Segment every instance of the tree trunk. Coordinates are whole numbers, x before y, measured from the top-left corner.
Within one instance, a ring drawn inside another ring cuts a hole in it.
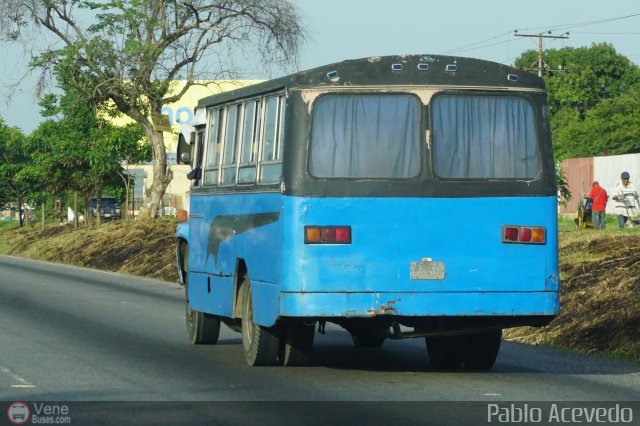
[[[85,225],[88,225],[92,222],[91,217],[92,214],[91,209],[91,196],[92,195],[84,193],[85,204],[84,211],[85,221]]]
[[[122,211],[123,215],[124,215],[125,221],[129,221],[128,211],[129,195],[129,190],[131,181],[131,177],[128,170],[128,165],[125,174],[118,172],[119,177],[120,176],[124,183],[125,187],[125,199]],[[126,178],[125,176],[126,173]]]
[[[23,210],[24,198],[21,196],[19,196],[18,201],[18,215],[20,227],[23,227],[24,225],[24,208]]]
[[[44,200],[41,204],[41,223],[42,231],[46,230],[45,229],[45,205]]]
[[[95,208],[96,214],[96,221],[97,225],[101,225],[102,221],[101,216],[101,188],[97,189],[95,194],[96,200],[96,210]]]
[[[125,201],[124,212],[127,223],[130,220],[129,215],[129,200],[130,194],[131,176],[128,172],[125,187]]]
[[[141,219],[148,219],[157,217],[159,205],[168,185],[172,179],[173,175],[172,171],[167,164],[166,151],[164,144],[163,133],[155,130],[148,124],[145,128],[145,134],[150,141],[153,155],[153,180],[149,190],[149,195],[144,201],[140,214]]]
[[[78,227],[79,220],[78,217],[78,195],[77,191],[74,191],[74,208],[73,206],[74,214],[74,229],[77,229]]]

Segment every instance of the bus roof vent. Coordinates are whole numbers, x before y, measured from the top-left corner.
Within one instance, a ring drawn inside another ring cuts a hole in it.
[[[427,71],[429,68],[429,64],[427,63],[420,63],[417,65],[417,69],[420,71]]]
[[[447,64],[445,70],[446,72],[455,73],[457,70],[457,64]]]
[[[403,67],[404,66],[400,63],[395,63],[391,65],[392,71],[402,71]]]
[[[327,73],[327,77],[332,81],[335,82],[339,81],[339,74],[337,70],[334,70]]]
[[[518,81],[518,75],[516,74],[508,74],[507,79],[509,80],[507,81],[511,81],[515,82]]]

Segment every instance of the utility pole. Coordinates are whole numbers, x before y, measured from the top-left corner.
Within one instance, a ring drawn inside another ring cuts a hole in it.
[[[538,57],[537,64],[538,76],[542,78],[542,74],[544,67],[542,66],[547,66],[543,61],[543,38],[556,39],[569,39],[569,34],[568,32],[558,36],[551,35],[550,31],[546,36],[541,33],[536,35],[534,34],[518,34],[516,29],[513,35],[521,37],[538,37]],[[535,62],[531,65],[532,69]]]

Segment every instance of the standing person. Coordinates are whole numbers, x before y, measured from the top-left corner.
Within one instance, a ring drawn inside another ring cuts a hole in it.
[[[621,182],[618,183],[614,191],[612,199],[615,201],[615,210],[618,218],[619,228],[624,228],[626,221],[632,216],[636,216],[638,203],[640,197],[634,185],[630,181],[630,175],[627,171],[621,173]]]
[[[592,201],[592,219],[593,225],[595,230],[605,230],[605,214],[606,206],[608,199],[608,195],[606,190],[600,186],[598,182],[594,181],[592,185],[592,189],[587,197]]]

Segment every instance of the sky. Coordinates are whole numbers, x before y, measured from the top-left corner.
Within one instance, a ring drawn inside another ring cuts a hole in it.
[[[514,29],[520,34],[549,34],[559,36],[569,31],[568,39],[549,39],[544,42],[544,49],[558,49],[564,47],[588,47],[595,43],[605,42],[612,44],[617,51],[635,63],[640,65],[640,2],[636,0],[540,0],[534,1],[508,0],[393,0],[290,0],[298,9],[307,38],[301,52],[298,68],[303,70],[348,59],[401,54],[443,54],[479,58],[511,65],[521,53],[538,47],[538,38],[514,37]],[[7,102],[8,86],[17,82],[24,73],[29,58],[17,47],[0,45],[0,115],[8,126],[17,126],[29,134],[42,120],[35,96],[36,80],[34,75],[23,79],[11,101]],[[262,76],[249,73],[243,78],[254,79]]]

